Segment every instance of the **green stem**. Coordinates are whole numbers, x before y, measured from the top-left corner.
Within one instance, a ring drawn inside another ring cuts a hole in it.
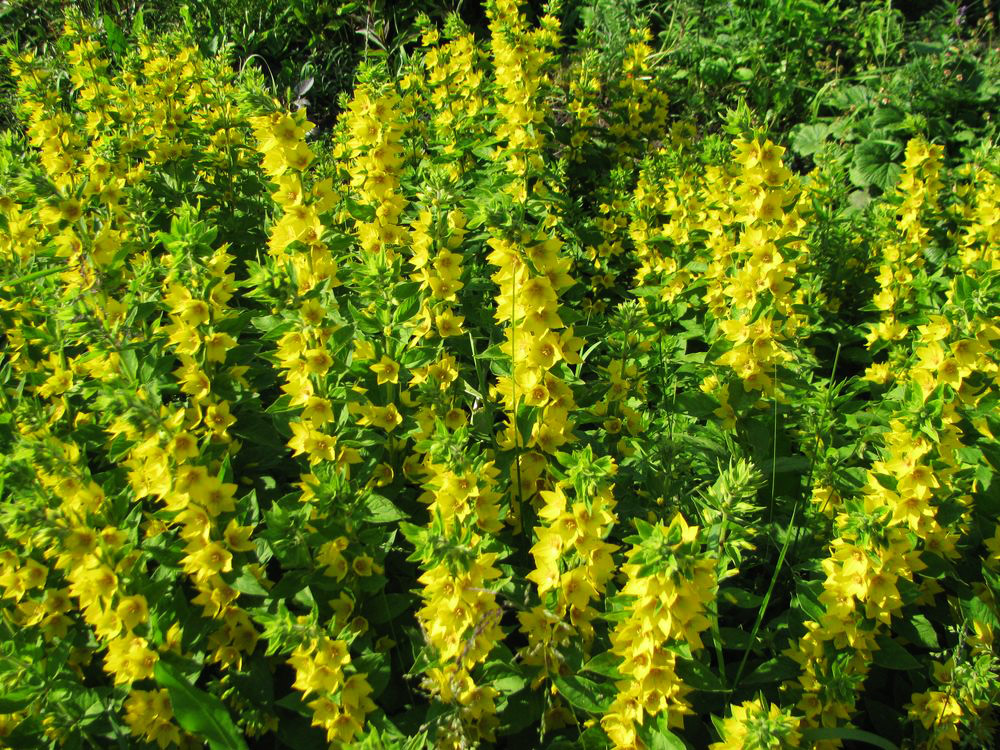
[[[723,651],[719,621],[719,616],[718,603],[716,600],[711,622],[712,633],[715,646],[720,675],[724,681],[726,677],[725,661]],[[718,560],[723,561],[723,547],[725,538],[728,528],[728,519],[724,512],[723,514],[716,554]],[[721,580],[719,573],[719,569],[717,568],[717,580]]]
[[[70,267],[66,265],[61,265],[30,273],[7,282],[4,286],[15,286],[26,283],[55,274],[66,270],[70,270]]]
[[[806,481],[806,490],[811,491],[816,462],[816,458],[821,440],[822,424],[829,412],[832,388],[838,365],[841,348],[840,342],[838,342],[831,373],[824,400],[822,413],[817,421],[815,433],[815,446]],[[793,543],[793,558],[798,544],[802,529],[800,527],[796,529],[795,539]],[[820,509],[821,513],[825,510],[829,497]]]
[[[767,608],[785,559],[791,537],[791,529],[794,524],[799,502],[795,502],[785,535],[785,539],[767,591],[759,609],[756,620],[747,645],[743,653],[741,661],[729,693],[731,695],[736,691],[746,666],[747,660],[761,626]]]

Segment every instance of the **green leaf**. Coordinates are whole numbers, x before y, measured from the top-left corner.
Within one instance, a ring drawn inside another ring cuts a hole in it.
[[[145,24],[144,9],[139,9],[139,11],[134,15],[132,26],[132,35],[138,37],[144,33],[146,28]]]
[[[813,728],[801,730],[802,739],[810,743],[825,740],[849,740],[860,742],[887,750],[899,750],[897,745],[877,735],[861,730],[850,728]]]
[[[301,715],[282,717],[280,732],[276,733],[281,746],[295,750],[326,750],[329,746],[323,733],[311,724],[312,710],[304,706]]]
[[[610,651],[605,651],[591,659],[583,666],[583,671],[589,671],[616,680],[622,679],[622,676],[618,669],[623,659]]]
[[[854,185],[861,188],[873,186],[885,191],[894,186],[902,170],[902,166],[895,162],[901,151],[901,147],[897,142],[875,139],[868,139],[858,145],[855,149],[849,172],[849,177]]]
[[[739,628],[731,627],[720,627],[719,634],[723,647],[727,649],[740,650],[749,650],[754,642],[755,638],[752,633]]]
[[[67,266],[61,263],[60,265],[48,268],[21,276],[8,281],[4,281],[4,286],[15,286],[31,282],[41,278],[61,272],[66,270]]]
[[[698,67],[698,72],[705,81],[710,85],[721,85],[731,76],[731,69],[729,61],[723,57],[710,58],[706,57],[701,60]]]
[[[976,286],[971,278],[963,275],[956,279],[954,287],[954,299],[958,305],[965,307],[973,295],[976,290]]]
[[[883,635],[876,638],[879,650],[874,653],[873,660],[875,664],[889,669],[904,670],[915,670],[921,668],[921,663],[914,657],[901,645],[893,639]]]
[[[433,347],[425,346],[409,348],[402,356],[400,360],[400,364],[407,369],[413,369],[427,365],[437,357],[438,351]]]
[[[1000,623],[995,613],[983,600],[978,597],[972,597],[961,602],[961,606],[970,621],[982,623],[994,628],[1000,627]]]
[[[681,412],[699,418],[706,417],[720,407],[718,400],[708,394],[698,391],[688,391],[677,396],[676,402]]]
[[[385,689],[389,683],[391,671],[388,653],[382,652],[367,651],[354,659],[353,663],[360,672],[364,673],[367,680],[372,689],[372,698],[377,699]]]
[[[649,746],[651,750],[687,750],[687,746],[678,736],[668,729],[662,727],[654,730],[651,734]]]
[[[206,741],[212,750],[248,750],[244,739],[232,720],[225,706],[218,698],[195,687],[188,682],[173,665],[167,663],[162,656],[154,668],[155,681],[168,691],[175,717],[182,728]]]
[[[573,706],[593,714],[604,714],[610,705],[616,692],[614,686],[608,685],[602,685],[582,677],[572,675],[567,677],[554,677],[553,681],[560,694]]]
[[[741,680],[741,684],[745,686],[756,686],[777,683],[797,677],[801,670],[798,664],[788,657],[777,657],[761,664],[748,673],[746,677]]]
[[[138,368],[138,358],[135,349],[124,349],[119,354],[119,360],[129,379],[133,381],[137,380]]]
[[[501,729],[505,734],[513,734],[529,726],[538,721],[544,710],[543,698],[540,691],[521,691],[507,697],[505,707],[500,711]]]
[[[254,576],[248,572],[243,572],[231,585],[237,591],[244,594],[255,596],[267,596],[268,592]]]
[[[408,517],[407,514],[394,505],[389,499],[383,496],[372,493],[367,496],[365,500],[366,507],[369,514],[366,520],[372,523],[391,523]]]
[[[415,292],[406,295],[401,293],[397,286],[396,297],[400,300],[394,316],[395,323],[400,323],[408,321],[419,311],[421,302],[420,296]]]
[[[810,464],[810,460],[804,456],[781,456],[774,460],[772,464],[772,472],[776,474],[791,473],[799,475],[807,475]]]
[[[103,14],[103,21],[110,51],[117,57],[125,53],[127,45],[126,39],[122,31],[108,14]]]
[[[390,622],[409,607],[412,602],[412,597],[406,594],[396,593],[389,593],[373,598],[366,603],[365,615],[370,624],[376,625]]]
[[[13,713],[21,710],[31,704],[38,697],[36,693],[23,689],[0,695],[0,713]]]
[[[830,126],[823,123],[803,124],[796,128],[791,140],[792,149],[802,156],[810,156],[822,150],[830,133]]]
[[[881,106],[877,108],[872,116],[872,125],[877,128],[886,128],[890,129],[904,122],[906,115],[901,109],[891,106]]]
[[[586,750],[605,750],[611,746],[611,744],[605,732],[598,726],[594,726],[584,731],[579,738],[577,747]]]
[[[489,662],[483,666],[483,677],[497,691],[504,694],[512,694],[522,690],[528,681],[521,672],[510,662],[502,659],[498,659]]]
[[[719,677],[706,665],[696,660],[677,660],[675,670],[684,683],[697,690],[705,692],[726,692],[727,688]]]
[[[914,643],[929,649],[939,649],[939,642],[935,629],[927,617],[922,614],[917,614],[909,617],[899,618],[893,624],[893,629],[899,635]]]
[[[346,200],[348,212],[355,220],[363,222],[370,222],[374,220],[376,212],[375,206],[369,205],[365,205],[360,203],[353,199],[348,197]]]

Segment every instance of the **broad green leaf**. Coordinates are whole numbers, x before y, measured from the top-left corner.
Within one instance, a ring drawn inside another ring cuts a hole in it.
[[[694,659],[690,660],[678,660],[676,664],[676,672],[683,682],[693,688],[705,692],[726,692],[727,688],[719,677],[706,665]]]
[[[903,149],[897,142],[874,139],[867,139],[855,148],[849,172],[850,181],[859,188],[873,186],[885,191],[894,186],[902,170],[902,166],[895,161]]]
[[[1000,622],[997,617],[996,612],[987,605],[983,600],[974,596],[961,602],[962,609],[972,622],[979,622],[988,625],[993,628],[1000,627]]]
[[[905,120],[906,116],[901,109],[891,106],[881,106],[876,109],[871,120],[874,127],[879,128],[887,128],[891,129],[895,126],[900,124]]]
[[[622,674],[617,670],[623,659],[610,651],[605,651],[591,659],[583,666],[583,670],[593,672],[610,678],[616,680],[622,679]]]
[[[370,624],[377,625],[390,622],[409,607],[412,602],[412,597],[406,594],[396,593],[388,593],[372,598],[365,606],[365,616]]]
[[[245,571],[231,583],[233,588],[241,593],[254,596],[267,596],[268,592],[254,576],[249,571]]]
[[[918,614],[902,618],[892,624],[894,631],[908,640],[927,649],[939,649],[939,642],[935,629],[927,617],[922,614]]]
[[[791,139],[791,146],[794,151],[803,156],[810,156],[822,150],[830,133],[830,126],[824,123],[804,124],[797,127]]]
[[[501,721],[501,731],[506,734],[512,734],[528,727],[539,720],[544,710],[544,702],[540,691],[521,691],[506,697],[506,703],[499,713]]]
[[[155,666],[154,673],[156,682],[168,691],[175,717],[182,728],[208,743],[211,750],[247,750],[247,746],[242,735],[233,722],[225,706],[218,698],[195,687],[172,665],[168,663],[161,657]]]
[[[705,417],[719,408],[719,404],[718,400],[708,394],[697,391],[688,391],[677,396],[677,405],[682,412],[698,418]]]
[[[368,650],[360,656],[353,659],[353,664],[360,672],[364,673],[366,679],[372,689],[371,697],[376,700],[388,685],[391,675],[391,667],[389,661],[389,654],[385,652],[376,652]]]
[[[127,41],[122,31],[109,14],[103,14],[103,23],[108,42],[108,46],[111,52],[117,57],[122,55],[126,52],[127,46]]]
[[[402,323],[411,319],[420,309],[421,298],[416,294],[399,297],[399,304],[394,315],[394,321],[397,323]]]
[[[38,697],[36,692],[22,689],[0,695],[0,713],[13,713],[19,711],[28,706]]]
[[[362,204],[353,199],[348,197],[346,200],[348,213],[358,221],[367,222],[374,221],[376,210],[374,206]]]
[[[789,658],[781,656],[764,662],[751,671],[740,681],[743,686],[756,686],[777,683],[797,677],[801,670],[798,664]]]
[[[662,728],[657,728],[651,734],[649,746],[651,750],[687,750],[687,746],[678,736],[668,729]]]
[[[504,660],[498,659],[489,662],[483,666],[483,675],[493,688],[504,694],[511,694],[523,689],[527,681],[523,674],[513,664]]]
[[[567,677],[554,677],[553,681],[560,694],[573,706],[593,714],[604,714],[610,705],[616,692],[614,686],[608,685],[602,685],[580,676],[571,675]]]
[[[584,731],[580,736],[576,747],[586,750],[604,750],[612,745],[605,733],[599,726],[594,726]]]
[[[877,735],[861,730],[850,728],[812,728],[802,730],[802,738],[808,742],[815,742],[823,740],[849,740],[863,743],[887,750],[899,750],[897,745]]]
[[[916,670],[921,668],[921,663],[914,657],[901,645],[892,638],[885,636],[879,636],[875,639],[880,649],[874,653],[873,660],[875,664],[889,669],[904,670]]]
[[[377,494],[372,493],[366,496],[365,502],[368,513],[367,520],[373,523],[391,523],[402,519],[407,518],[407,514],[394,505],[389,499]]]

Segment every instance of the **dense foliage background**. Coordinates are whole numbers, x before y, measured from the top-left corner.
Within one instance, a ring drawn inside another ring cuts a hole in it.
[[[1000,54],[994,5],[788,0],[490,2],[24,2],[0,1],[0,323],[0,744],[11,747],[362,748],[989,748],[996,740],[1000,577],[1000,326]]]

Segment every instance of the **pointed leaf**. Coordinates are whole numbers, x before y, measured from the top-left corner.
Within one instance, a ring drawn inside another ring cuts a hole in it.
[[[154,672],[156,682],[168,691],[175,716],[181,727],[207,742],[211,750],[247,750],[247,746],[242,735],[233,722],[225,706],[217,697],[195,687],[183,677],[179,670],[161,658],[156,664]]]

